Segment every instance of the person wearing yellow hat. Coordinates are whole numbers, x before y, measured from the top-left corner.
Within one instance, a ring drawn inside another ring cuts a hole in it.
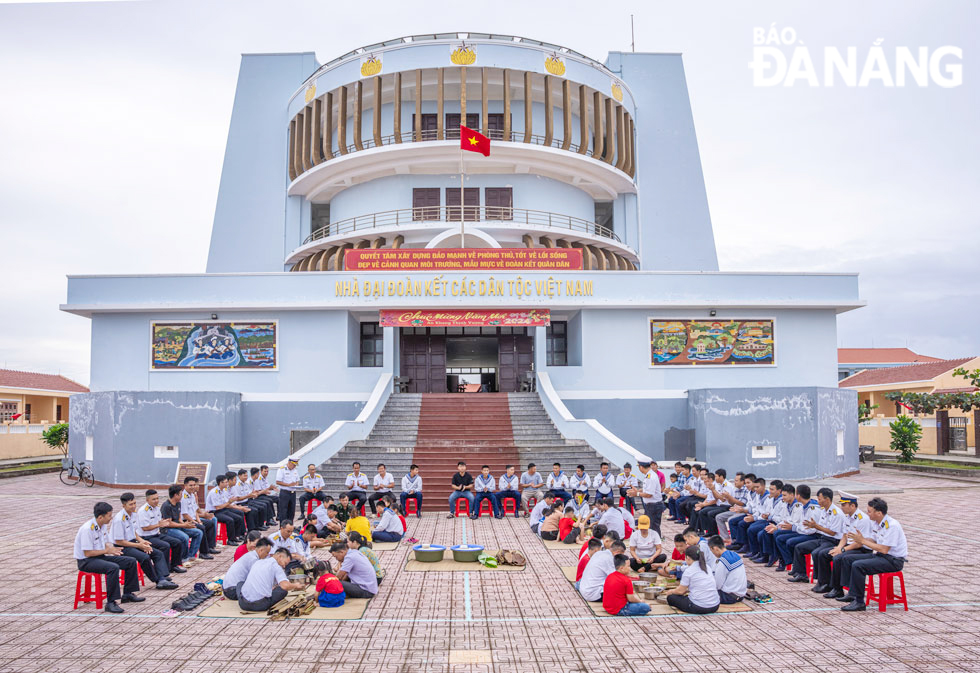
[[[652,572],[666,561],[666,556],[662,551],[662,538],[656,531],[651,529],[651,518],[645,514],[638,517],[637,522],[637,529],[633,531],[629,539],[630,566],[633,571]]]
[[[298,460],[293,456],[288,456],[286,466],[279,468],[276,475],[275,482],[279,489],[278,515],[280,520],[293,521],[295,517],[296,501],[296,490],[302,490],[300,479],[297,469]]]

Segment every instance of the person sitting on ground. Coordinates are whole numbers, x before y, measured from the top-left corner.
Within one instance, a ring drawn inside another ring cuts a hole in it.
[[[574,544],[578,543],[584,531],[583,527],[578,526],[574,508],[570,505],[565,507],[559,522],[558,538],[565,544]]]
[[[401,509],[407,512],[407,500],[411,499],[415,500],[417,517],[420,518],[422,513],[422,503],[423,499],[422,492],[422,478],[419,474],[419,466],[413,463],[410,467],[409,473],[402,477],[400,500]]]
[[[182,566],[187,549],[186,543],[181,538],[171,535],[168,528],[170,521],[162,517],[159,494],[153,488],[145,491],[145,504],[137,510],[135,518],[137,534],[163,553],[168,562],[171,572],[182,573],[187,572]]]
[[[561,517],[561,510],[557,507],[551,507],[545,509],[542,513],[544,518],[539,526],[538,533],[542,540],[557,541],[559,532],[559,524]]]
[[[336,505],[332,504],[325,506],[321,503],[314,511],[313,514],[316,518],[317,533],[319,537],[327,537],[331,535],[336,535],[344,530],[344,524],[339,521],[338,516],[338,510]]]
[[[375,524],[372,533],[373,540],[381,542],[397,542],[401,540],[404,534],[404,530],[396,512],[390,507],[387,500],[382,502],[383,508],[379,519]]]
[[[689,545],[685,552],[685,559],[687,567],[680,579],[680,586],[665,592],[667,603],[671,606],[683,612],[694,614],[709,614],[717,611],[720,603],[720,599],[713,573],[697,546]]]
[[[560,463],[553,463],[553,470],[548,475],[545,483],[548,490],[552,492],[556,498],[560,498],[564,504],[573,500],[572,496],[568,491],[569,485],[569,481],[568,477],[561,468]]]
[[[671,555],[671,560],[676,561],[685,561],[685,554],[687,543],[683,533],[679,533],[674,536],[674,549]]]
[[[334,573],[341,582],[347,598],[372,598],[378,591],[377,575],[370,561],[359,550],[349,549],[347,543],[337,542],[330,547],[330,553],[340,565],[340,569]]]
[[[687,546],[694,546],[700,549],[701,555],[709,569],[713,571],[716,563],[716,559],[710,550],[707,540],[703,537],[695,530],[689,527],[683,531],[683,533]]]
[[[576,590],[580,590],[580,581],[586,567],[593,555],[603,549],[602,541],[598,538],[592,538],[587,542],[586,552],[582,554],[578,562],[576,570],[575,586]]]
[[[608,614],[618,616],[641,616],[650,612],[650,605],[640,600],[634,593],[632,579],[629,575],[630,558],[625,554],[617,554],[614,558],[615,571],[607,576],[604,582],[602,594],[603,607]]]
[[[622,515],[624,519],[624,539],[628,539],[636,528],[637,524],[637,520],[627,507],[620,507],[613,505]],[[614,502],[610,497],[610,502]]]
[[[345,526],[355,511],[353,506],[347,493],[341,493],[336,504],[337,515],[336,517],[338,522]]]
[[[543,512],[547,509],[551,509],[554,503],[555,498],[555,494],[549,491],[544,496],[535,506],[530,515],[530,528],[535,534],[539,534],[539,528],[544,518]]]
[[[254,562],[248,572],[246,579],[237,586],[238,603],[241,610],[248,612],[264,612],[287,596],[288,591],[305,589],[305,582],[289,582],[284,570],[293,558],[288,549],[281,547],[273,552],[270,557]]]
[[[603,544],[604,537],[607,532],[605,526],[599,525],[594,525],[591,530],[591,538],[584,541],[579,551],[579,557],[585,554],[588,544],[591,539],[596,539],[600,541],[600,544]]]
[[[498,518],[504,518],[504,501],[511,498],[514,502],[514,513],[515,517],[519,516],[521,497],[519,490],[519,478],[515,473],[515,465],[506,465],[505,472],[497,481],[498,490],[494,496],[497,504]]]
[[[161,506],[161,517],[169,521],[167,532],[181,541],[183,550],[187,550],[184,563],[185,568],[196,562],[195,557],[200,553],[199,558],[203,560],[214,559],[211,555],[207,553],[208,547],[205,539],[203,526],[199,528],[194,522],[186,519],[182,513],[181,502],[182,486],[175,484],[168,488],[168,498]]]
[[[324,573],[319,576],[315,587],[318,597],[318,606],[328,608],[339,607],[343,605],[346,599],[346,595],[341,582],[336,576],[331,573]]]
[[[376,552],[372,548],[371,543],[367,542],[359,533],[352,532],[348,540],[348,548],[360,551],[370,562],[377,576],[377,581],[379,585],[386,574],[385,570],[381,567],[379,559]]]
[[[666,561],[666,555],[662,553],[662,539],[656,531],[651,530],[650,520],[647,515],[641,515],[637,521],[637,528],[629,538],[630,567],[633,571],[642,572],[653,572],[661,564]]]
[[[601,513],[597,524],[604,525],[609,531],[614,531],[619,535],[620,539],[624,539],[626,535],[625,528],[625,519],[621,511],[613,505],[613,500],[610,498],[600,500],[597,506]]]
[[[657,569],[657,573],[662,577],[678,579],[683,573],[686,566],[684,562],[687,543],[683,534],[679,533],[674,536],[674,548],[671,555],[671,562]]]
[[[323,490],[324,486],[324,478],[316,472],[316,465],[312,463],[308,465],[307,474],[302,477],[302,488],[298,500],[298,508],[301,516],[306,510],[307,503],[313,500],[317,500],[322,503],[325,499],[326,495]]]
[[[272,551],[272,542],[267,538],[258,535],[253,542],[252,535],[258,531],[251,531],[247,542],[249,549],[239,557],[237,556],[222,580],[222,589],[224,596],[230,600],[238,601],[238,586],[246,580],[250,570],[257,561],[267,558]]]
[[[292,541],[294,531],[294,525],[293,521],[284,519],[280,522],[278,531],[269,536],[269,538],[273,545],[273,552],[280,548],[284,548],[293,553]]]
[[[573,503],[564,503],[568,506],[571,506],[574,510],[576,518],[581,519],[590,520],[594,518],[597,519],[600,513],[597,507],[593,507],[582,493],[576,493]]]
[[[478,519],[481,503],[485,500],[489,500],[491,505],[491,514],[496,518],[500,518],[500,506],[494,494],[496,486],[496,480],[490,473],[490,469],[488,465],[481,466],[481,473],[476,477],[473,488],[473,506],[470,512],[470,519]]]
[[[722,604],[731,604],[743,600],[747,590],[747,578],[745,568],[741,557],[738,553],[725,549],[724,539],[719,535],[715,535],[708,539],[709,548],[716,559],[714,570],[716,587]]]
[[[256,544],[258,540],[263,538],[262,532],[255,530],[257,531],[251,531],[247,534],[245,542],[238,546],[234,554],[233,559],[235,561],[239,560],[242,556],[256,548]]]
[[[609,547],[593,554],[589,562],[584,569],[579,585],[579,589],[583,598],[588,601],[597,601],[601,600],[606,577],[615,570],[614,558],[616,554],[625,554],[625,545],[618,540],[611,543]]]
[[[370,522],[366,517],[355,512],[348,520],[345,526],[345,531],[348,535],[352,532],[357,532],[364,536],[369,542],[373,539]]]
[[[544,481],[541,475],[536,472],[536,463],[529,463],[526,472],[522,474],[520,478],[521,496],[521,508],[523,509],[525,517],[529,517],[531,510],[530,500],[534,499],[536,503],[540,503],[544,497],[544,492],[542,489]]]
[[[375,511],[378,506],[378,502],[391,493],[394,486],[394,475],[387,472],[386,465],[380,462],[377,466],[377,473],[373,478],[373,487],[374,491],[368,499],[368,510]]]
[[[112,519],[110,537],[113,545],[122,549],[123,555],[133,558],[141,567],[147,579],[154,583],[157,589],[170,590],[178,588],[177,584],[170,580],[168,563],[163,552],[136,533],[135,511],[137,507],[134,493],[126,492],[119,497],[123,507]]]
[[[448,518],[455,518],[456,514],[456,502],[462,498],[467,501],[469,513],[471,517],[474,512],[474,505],[475,499],[472,492],[474,481],[472,476],[467,470],[466,462],[460,461],[457,464],[457,472],[453,475],[452,480],[453,491],[449,498],[449,513]]]
[[[146,599],[135,595],[139,590],[139,580],[137,570],[137,561],[133,558],[123,555],[122,549],[109,543],[108,530],[113,517],[111,505],[105,502],[97,502],[94,507],[93,518],[88,520],[80,526],[75,536],[73,554],[78,571],[106,576],[106,602],[103,610],[110,613],[123,613],[124,609],[119,606],[118,602],[140,602]],[[125,571],[125,585],[120,595],[119,571]]]

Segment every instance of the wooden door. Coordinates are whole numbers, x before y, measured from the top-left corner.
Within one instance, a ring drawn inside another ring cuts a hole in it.
[[[464,195],[465,200],[464,207],[465,221],[479,221],[480,192],[479,188],[465,188]],[[459,188],[446,188],[447,221],[454,221],[458,222],[460,218],[460,213],[458,207],[460,204],[460,192]],[[451,206],[457,206],[453,209]]]
[[[488,113],[488,128],[485,133],[489,137],[493,140],[510,140],[503,137],[504,125],[504,115],[501,113]]]
[[[429,368],[428,379],[429,392],[436,393],[447,393],[446,355],[446,337],[441,335],[428,336],[428,366]]]
[[[427,336],[423,335],[407,334],[402,333],[400,341],[401,345],[400,372],[401,377],[408,379],[408,387],[407,392],[417,393],[428,392],[428,377],[429,373],[427,351]]]
[[[448,113],[445,115],[446,125],[446,139],[460,139],[461,114],[457,113]],[[467,113],[465,127],[478,132],[483,132],[480,128],[480,113]]]
[[[413,221],[432,221],[441,219],[439,207],[440,207],[440,188],[413,188]]]
[[[423,113],[421,116],[421,126],[422,140],[437,140],[437,134],[438,116],[433,113]],[[415,115],[413,112],[412,119],[412,129],[415,129]]]
[[[519,388],[517,369],[516,340],[515,335],[499,335],[498,340],[498,378],[497,383],[499,392],[517,392]]]
[[[520,390],[521,384],[527,381],[527,373],[532,371],[533,363],[533,337],[525,335],[515,335],[517,371],[517,390]]]
[[[486,220],[509,220],[513,219],[513,192],[512,188],[488,188],[485,189],[485,198]]]

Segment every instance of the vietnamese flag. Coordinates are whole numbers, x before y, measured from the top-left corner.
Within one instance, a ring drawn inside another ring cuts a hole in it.
[[[465,126],[461,125],[461,149],[480,153],[488,157],[490,154],[490,139],[476,131],[470,129]]]

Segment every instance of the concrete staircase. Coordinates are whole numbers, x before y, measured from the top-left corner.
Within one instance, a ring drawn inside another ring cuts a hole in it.
[[[400,493],[401,478],[407,473],[412,462],[419,422],[419,413],[422,402],[422,394],[398,394],[391,396],[367,439],[348,442],[341,451],[320,465],[319,470],[325,481],[325,492],[335,497],[345,490],[345,480],[351,469],[351,465],[355,460],[361,462],[361,469],[372,484],[378,463],[384,463],[388,472],[395,476],[395,493]]]

